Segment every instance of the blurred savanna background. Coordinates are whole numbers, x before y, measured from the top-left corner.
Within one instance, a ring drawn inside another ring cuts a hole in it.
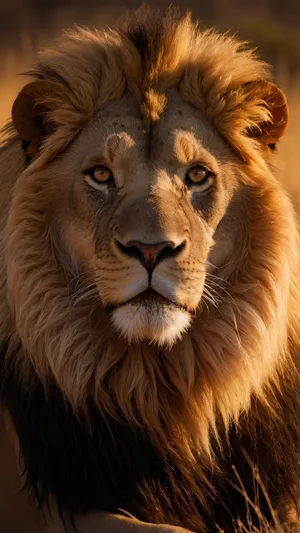
[[[253,47],[257,48],[259,54],[273,64],[275,80],[286,92],[290,104],[291,118],[289,130],[281,142],[274,163],[276,174],[289,191],[298,212],[300,214],[300,0],[177,0],[172,3],[178,5],[183,12],[189,9],[199,18],[203,27],[216,26],[222,31],[227,30],[250,42]],[[3,123],[9,116],[13,99],[25,80],[17,74],[27,69],[35,54],[37,49],[47,46],[62,30],[78,24],[95,26],[112,25],[125,11],[134,9],[140,5],[141,1],[129,0],[121,2],[117,0],[0,0],[0,122]],[[166,7],[170,4],[170,0],[147,1],[151,6]]]

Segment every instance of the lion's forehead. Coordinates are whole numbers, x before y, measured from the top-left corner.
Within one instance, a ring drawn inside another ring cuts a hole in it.
[[[186,144],[192,148],[197,144],[215,157],[234,157],[231,152],[207,118],[200,111],[195,109],[178,94],[176,90],[171,90],[167,95],[167,103],[165,109],[156,122],[150,124],[146,122],[140,108],[140,103],[128,94],[118,101],[110,104],[104,109],[100,110],[83,132],[85,155],[93,157],[93,152],[100,157],[105,153],[108,139],[115,135],[126,140],[124,154],[130,151],[130,158],[137,163],[141,161],[146,162],[151,165],[164,167],[178,159],[178,145],[179,139],[185,138]]]

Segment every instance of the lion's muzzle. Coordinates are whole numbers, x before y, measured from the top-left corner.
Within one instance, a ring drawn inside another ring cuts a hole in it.
[[[204,279],[204,269],[196,268],[193,254],[201,255],[198,250],[191,247],[191,223],[186,210],[182,208],[177,197],[157,189],[155,194],[148,194],[130,201],[126,198],[121,203],[113,221],[114,232],[110,247],[118,261],[118,280],[114,279],[114,285],[106,283],[99,287],[100,294],[107,295],[103,300],[116,328],[129,341],[135,342],[139,340],[155,341],[161,344],[173,344],[186,330],[201,298]],[[203,247],[203,237],[198,229],[200,252]],[[110,274],[105,274],[105,279],[111,279]]]

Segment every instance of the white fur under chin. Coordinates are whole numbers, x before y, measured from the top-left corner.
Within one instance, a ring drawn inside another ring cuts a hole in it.
[[[177,340],[181,338],[188,328],[190,324],[191,318],[190,313],[173,305],[165,305],[161,303],[152,301],[152,302],[139,303],[132,302],[117,308],[112,314],[112,320],[115,327],[129,343],[145,340],[162,345],[172,346]]]

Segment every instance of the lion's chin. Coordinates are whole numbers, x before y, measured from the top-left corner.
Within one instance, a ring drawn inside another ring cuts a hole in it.
[[[151,301],[133,301],[115,309],[111,315],[112,320],[115,327],[124,338],[130,343],[144,341],[154,342],[160,345],[165,345],[170,347],[180,339],[189,327],[191,320],[191,316],[188,311],[171,303],[164,303],[151,299]]]

